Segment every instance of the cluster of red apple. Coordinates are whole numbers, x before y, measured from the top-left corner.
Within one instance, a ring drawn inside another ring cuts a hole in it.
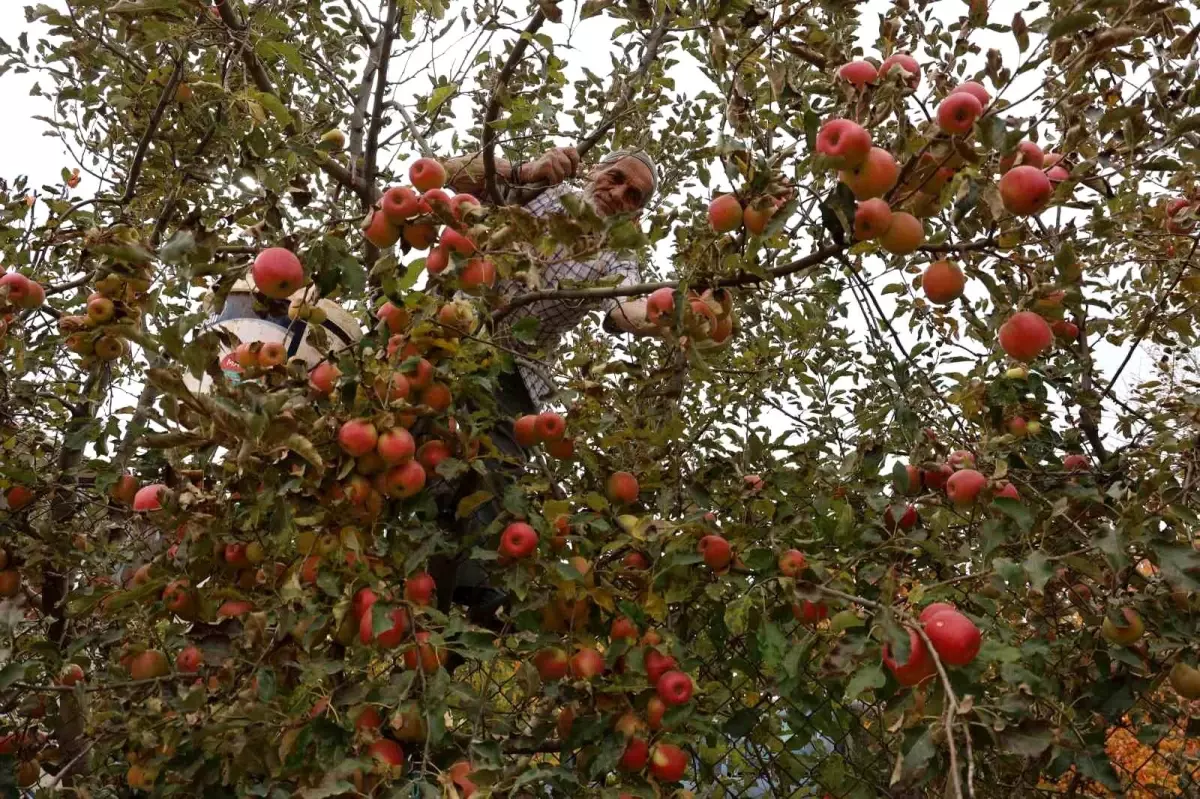
[[[727,289],[717,288],[700,292],[689,290],[683,320],[683,334],[695,341],[710,341],[719,345],[729,339],[733,332],[735,323],[732,294]],[[652,324],[668,326],[674,322],[676,289],[665,287],[656,290],[646,297],[646,319]]]
[[[100,278],[96,283],[94,292],[88,296],[84,315],[63,315],[58,322],[60,332],[67,336],[65,346],[71,351],[81,356],[85,366],[93,359],[104,362],[116,360],[127,352],[126,331],[137,322],[152,281],[144,268],[134,276],[112,271]]]
[[[479,256],[475,240],[478,234],[469,228],[482,214],[481,205],[475,197],[465,193],[452,196],[443,190],[447,176],[444,167],[432,158],[420,158],[410,167],[409,176],[412,186],[396,186],[386,191],[365,222],[364,234],[371,243],[380,248],[392,247],[401,237],[415,250],[431,249],[425,261],[429,274],[440,274],[450,267],[454,254],[467,259],[458,271],[458,285],[463,291],[476,292],[495,286],[497,274],[494,262]],[[445,225],[439,237],[438,224]]]
[[[615,722],[615,728],[626,740],[617,768],[629,772],[639,772],[647,768],[656,780],[672,782],[682,779],[688,764],[686,752],[675,744],[660,740],[651,745],[653,734],[665,730],[664,717],[668,710],[688,703],[694,694],[694,683],[690,676],[679,668],[676,659],[657,648],[663,641],[655,630],[647,630],[640,638],[637,624],[623,615],[613,621],[609,633],[611,642],[626,641],[630,647],[641,646],[647,683],[655,692],[645,700],[644,720],[631,710],[625,713]],[[581,681],[593,681],[605,673],[604,655],[591,646],[580,646],[572,656],[560,647],[548,647],[537,652],[531,662],[544,682],[553,682],[569,677]],[[567,739],[575,721],[575,711],[568,705],[559,714],[556,725],[560,738]],[[613,666],[619,674],[625,671],[625,655]]]
[[[4,345],[5,337],[14,318],[15,310],[36,309],[42,305],[45,299],[45,292],[41,285],[18,272],[6,272],[3,266],[0,266],[0,348]]]
[[[554,457],[566,460],[574,455],[574,440],[566,435],[566,422],[560,414],[552,411],[546,411],[541,413],[524,415],[515,421],[513,429],[516,442],[526,448],[539,444],[544,444],[546,451]]]
[[[783,200],[777,197],[766,195],[753,198],[744,206],[736,194],[718,195],[711,201],[708,211],[708,219],[711,229],[718,234],[732,232],[743,226],[751,235],[761,235],[766,229],[771,219],[779,208],[784,204]]]
[[[938,657],[944,666],[960,667],[969,665],[979,653],[982,639],[979,629],[969,618],[957,610],[952,604],[937,602],[929,605],[921,613],[918,620]],[[901,685],[910,686],[917,685],[936,674],[936,665],[922,637],[913,629],[909,628],[909,657],[902,663],[891,656],[889,644],[883,646],[883,662]]]

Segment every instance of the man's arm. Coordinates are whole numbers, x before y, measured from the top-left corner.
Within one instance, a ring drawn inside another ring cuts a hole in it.
[[[514,164],[505,159],[496,158],[496,182],[505,189],[519,189],[517,196],[508,201],[524,204],[550,186],[556,185],[575,174],[579,163],[578,155],[574,147],[558,147],[548,150],[536,160],[519,164],[514,175]],[[447,185],[457,193],[469,193],[485,203],[490,202],[486,190],[482,152],[470,154],[449,159],[443,165],[447,173]]]
[[[646,302],[644,298],[620,300],[610,309],[605,319],[604,328],[609,332],[621,332],[639,336],[661,336],[664,330],[662,323],[653,323],[648,320]]]

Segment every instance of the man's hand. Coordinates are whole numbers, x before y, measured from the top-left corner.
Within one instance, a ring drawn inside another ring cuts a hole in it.
[[[566,178],[574,176],[579,164],[579,155],[574,147],[556,147],[548,150],[538,159],[522,166],[520,178],[522,183],[542,183],[550,185],[556,185],[563,182]]]

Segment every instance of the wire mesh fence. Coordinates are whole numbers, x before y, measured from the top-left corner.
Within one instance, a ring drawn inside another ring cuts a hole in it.
[[[831,678],[831,662],[838,661],[837,636],[827,619],[816,625],[787,624],[782,652],[756,628],[733,634],[718,622],[693,632],[687,646],[699,656],[689,667],[702,693],[701,701],[669,731],[686,732],[689,763],[683,787],[701,798],[756,799],[763,797],[817,797],[821,799],[948,797],[946,763],[934,756],[915,776],[900,767],[911,763],[918,730],[938,727],[937,685],[928,685],[913,707],[911,689],[847,700],[846,680]],[[1162,680],[1137,682],[1116,693],[1103,679],[1078,705],[1078,716],[1063,725],[1076,738],[1032,757],[998,748],[980,713],[970,729],[975,742],[972,790],[977,797],[1063,796],[1156,798],[1200,795],[1200,703],[1180,699]],[[611,716],[627,706],[640,712],[639,699],[623,693],[619,683],[611,694],[584,696],[563,693],[560,704],[551,706],[518,659],[454,675],[475,687],[477,700],[463,712],[454,730],[466,740],[480,731],[470,711],[486,708],[490,736],[502,731],[528,742],[536,763],[575,767],[582,750],[573,747],[565,714],[574,720],[595,714]],[[983,621],[987,614],[1024,614],[1030,636],[1069,636],[1078,632],[1079,619],[1054,600],[1033,611],[1024,603],[991,603],[963,590],[955,596],[960,608]],[[1063,681],[1078,664],[1049,647],[1042,678]],[[1075,761],[1061,753],[1103,742],[1104,757]],[[1049,718],[1050,706],[1031,701],[1031,715]],[[712,622],[721,613],[696,613]]]

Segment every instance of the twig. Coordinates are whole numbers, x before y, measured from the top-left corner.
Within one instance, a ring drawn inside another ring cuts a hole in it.
[[[408,111],[402,104],[397,102],[391,104],[402,116],[412,136],[419,146],[423,156],[428,157],[434,157],[434,151],[423,135],[417,127]]]
[[[1098,398],[1097,402],[1103,402],[1115,385],[1117,381],[1151,326],[1155,318],[1165,305],[1176,287],[1190,268],[1192,259],[1200,242],[1200,234],[1193,237],[1192,247],[1185,262],[1172,282],[1161,295],[1158,301],[1136,330],[1133,343],[1107,385]]]
[[[484,169],[484,182],[487,195],[495,205],[502,205],[503,201],[496,183],[494,147],[496,143],[496,133],[494,126],[500,111],[501,95],[534,35],[545,21],[545,15],[539,6],[520,38],[516,42],[494,85],[484,117],[482,133],[482,154]]]
[[[41,787],[45,790],[54,789],[64,778],[71,773],[73,766],[93,748],[96,742],[94,739],[85,746],[69,761],[63,766],[47,785]]]

